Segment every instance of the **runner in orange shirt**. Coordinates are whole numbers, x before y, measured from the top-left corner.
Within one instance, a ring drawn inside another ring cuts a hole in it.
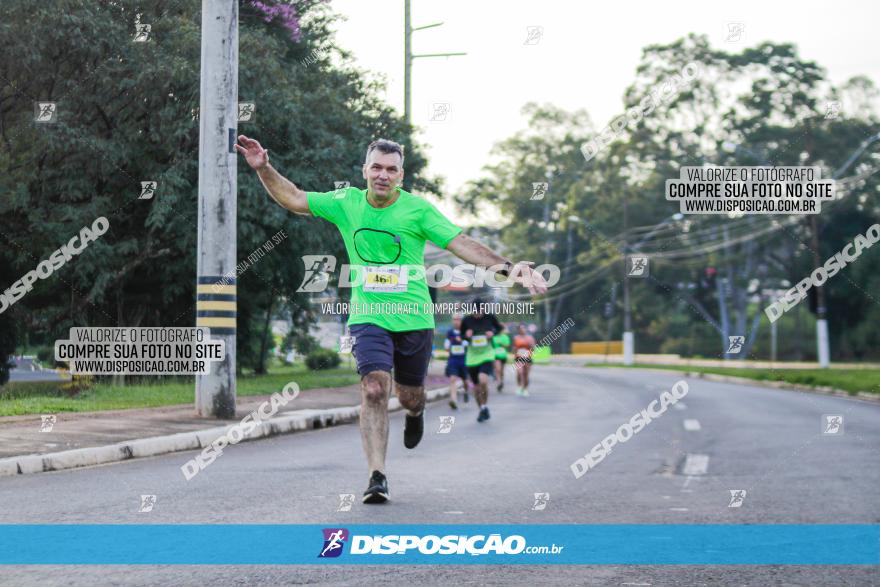
[[[515,368],[518,387],[516,394],[525,397],[529,396],[528,388],[530,371],[532,366],[532,353],[536,345],[535,338],[528,333],[525,324],[520,324],[518,328],[518,333],[514,338]]]

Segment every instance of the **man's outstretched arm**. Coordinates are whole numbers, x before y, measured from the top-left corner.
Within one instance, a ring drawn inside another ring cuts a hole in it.
[[[514,281],[522,284],[529,289],[532,294],[544,294],[547,290],[546,282],[539,273],[533,272],[531,268],[532,262],[524,262],[514,263],[499,255],[481,243],[461,232],[447,245],[446,249],[468,263],[481,267],[504,266],[499,272],[502,275],[512,275]]]
[[[241,134],[238,138],[240,144],[235,145],[235,150],[243,155],[247,162],[257,173],[262,183],[269,194],[279,205],[297,214],[311,215],[306,192],[300,189],[292,182],[285,178],[269,164],[267,150],[262,148],[258,142]]]
[[[486,267],[507,263],[514,264],[505,258],[499,255],[481,243],[461,232],[449,242],[446,249],[466,262],[479,266]]]

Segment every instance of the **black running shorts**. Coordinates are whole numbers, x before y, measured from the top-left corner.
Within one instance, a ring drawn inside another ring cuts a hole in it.
[[[479,384],[479,374],[484,372],[487,376],[491,376],[494,372],[494,358],[478,365],[468,367],[468,371],[472,382],[475,384]]]
[[[427,329],[399,332],[392,332],[373,324],[357,324],[350,327],[350,335],[354,337],[353,351],[357,364],[357,370],[362,377],[373,371],[393,372],[395,381],[403,385],[414,386],[423,386],[431,356],[433,337],[433,329]]]

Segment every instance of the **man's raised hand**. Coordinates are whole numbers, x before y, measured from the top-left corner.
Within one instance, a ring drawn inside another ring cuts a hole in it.
[[[258,170],[268,165],[268,151],[261,146],[258,141],[249,138],[243,135],[239,135],[238,140],[240,142],[234,145],[236,151],[244,156],[249,166],[256,170]]]
[[[528,288],[532,295],[538,295],[546,293],[548,289],[546,282],[540,273],[534,271],[532,267],[533,262],[523,261],[515,264],[511,270],[511,274],[514,282],[519,283]]]

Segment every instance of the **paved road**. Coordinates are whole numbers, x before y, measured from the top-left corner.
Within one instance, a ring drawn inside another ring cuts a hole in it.
[[[10,371],[10,381],[61,381],[70,379],[70,375],[62,375],[57,371],[53,369],[46,369],[41,367],[31,359],[23,359],[13,358],[14,367]]]
[[[392,503],[382,506],[355,505],[351,512],[337,512],[338,494],[362,494],[367,478],[356,426],[345,426],[231,446],[215,463],[187,484],[178,469],[191,452],[94,468],[0,479],[0,523],[492,523],[880,523],[880,468],[876,467],[880,438],[880,404],[805,393],[692,380],[682,408],[669,410],[580,479],[575,479],[568,466],[679,379],[678,375],[631,370],[542,366],[535,370],[534,394],[528,399],[492,392],[492,420],[479,426],[472,403],[458,413],[451,434],[435,434],[439,416],[453,414],[444,403],[429,407],[429,433],[415,452],[402,448],[402,413],[393,415],[388,470]],[[122,585],[281,584],[422,584],[701,585],[880,585],[880,573],[876,567],[723,567],[643,566],[597,567],[381,566],[336,568],[246,566],[238,567],[77,567],[5,567],[0,575],[1,584],[118,584]],[[825,414],[844,415],[844,434],[822,435]],[[158,502],[151,513],[137,513],[141,494],[155,494]],[[532,511],[535,492],[550,492],[550,503],[544,511]],[[728,508],[732,488],[748,491],[741,508]],[[683,475],[689,454],[691,465],[703,462],[706,474]]]

